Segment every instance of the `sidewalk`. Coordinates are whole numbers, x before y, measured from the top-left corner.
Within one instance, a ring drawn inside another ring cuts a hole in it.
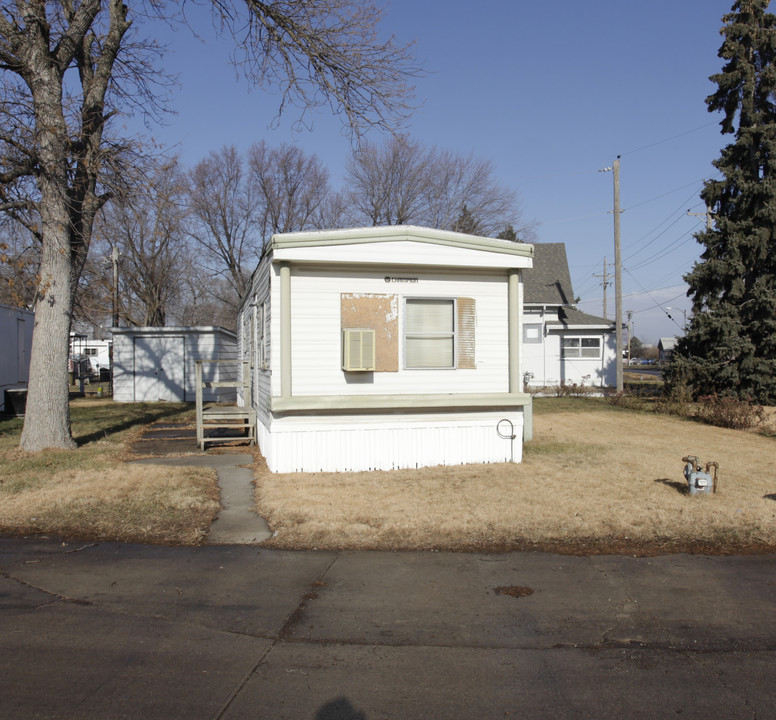
[[[248,545],[260,543],[272,536],[265,520],[255,513],[252,466],[254,462],[253,455],[236,452],[244,448],[228,447],[217,453],[204,453],[196,445],[196,428],[192,423],[178,422],[158,422],[149,425],[131,449],[134,454],[149,456],[131,462],[146,464],[207,467],[216,469],[220,493],[221,510],[208,531],[206,543],[215,545],[232,544]]]
[[[718,557],[676,555],[650,558],[561,556],[537,553],[475,554],[454,553],[286,552],[231,545],[185,548],[0,539],[0,693],[4,720],[44,718],[166,719],[380,720],[386,718],[488,719],[493,718],[629,718],[776,718],[776,623],[776,556]]]

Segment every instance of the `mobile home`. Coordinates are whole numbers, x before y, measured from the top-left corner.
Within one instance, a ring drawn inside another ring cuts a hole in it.
[[[521,460],[523,434],[530,434],[531,397],[522,392],[521,343],[522,273],[532,265],[533,246],[413,226],[390,226],[274,235],[237,313],[240,351],[251,372],[251,401],[256,411],[258,442],[271,471],[349,471]]]

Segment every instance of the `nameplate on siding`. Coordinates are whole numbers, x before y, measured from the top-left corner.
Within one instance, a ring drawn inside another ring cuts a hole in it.
[[[386,276],[384,279],[386,283],[408,283],[413,284],[419,282],[419,278],[415,277]]]

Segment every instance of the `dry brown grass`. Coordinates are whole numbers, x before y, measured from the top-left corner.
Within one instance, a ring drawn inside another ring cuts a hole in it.
[[[264,468],[257,473],[258,509],[277,533],[270,543],[274,547],[344,549],[366,548],[474,550],[536,548],[578,552],[697,550],[727,552],[776,548],[776,480],[774,439],[755,433],[720,429],[672,417],[614,410],[602,402],[582,401],[586,411],[540,412],[534,417],[535,441],[526,445],[524,463],[430,468],[408,471],[355,473],[271,474]],[[685,495],[682,456],[696,455],[704,462],[715,459],[721,465],[718,494],[704,497]]]
[[[126,446],[138,433],[136,422],[148,422],[165,413],[164,409],[115,405],[100,401],[91,405],[84,401],[74,413],[73,434],[83,443],[75,450],[63,451],[49,450],[30,455],[15,448],[22,423],[6,419],[0,423],[0,533],[7,535],[44,534],[73,539],[91,539],[172,544],[199,544],[220,508],[216,472],[210,469],[126,464]],[[107,439],[89,440],[101,436]]]

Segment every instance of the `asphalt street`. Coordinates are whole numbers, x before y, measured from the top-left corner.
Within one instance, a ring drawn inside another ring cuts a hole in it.
[[[233,545],[186,548],[0,539],[0,716],[3,720],[51,718],[86,719],[263,719],[326,720],[544,718],[776,719],[776,556],[715,557],[678,555],[643,558],[616,556],[573,557],[538,553],[483,554],[359,552],[283,552]]]

